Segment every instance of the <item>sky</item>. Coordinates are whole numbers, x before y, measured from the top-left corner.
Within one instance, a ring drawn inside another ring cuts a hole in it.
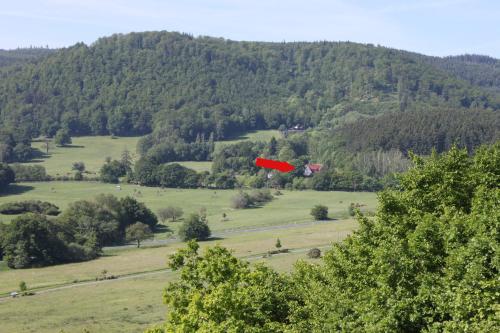
[[[432,55],[441,56],[469,53],[482,54],[500,58],[500,1],[472,0],[303,0],[149,0],[3,0],[0,7],[0,49],[35,46],[64,47],[80,42],[91,44],[99,38],[116,33],[162,30],[184,32],[196,35],[222,37],[235,40],[270,41],[350,41],[380,45]]]

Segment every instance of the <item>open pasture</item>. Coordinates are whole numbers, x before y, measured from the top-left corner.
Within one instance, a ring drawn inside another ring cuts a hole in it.
[[[131,153],[133,158],[137,158],[136,149],[137,143],[140,137],[121,137],[113,138],[109,136],[85,136],[81,137],[72,137],[72,144],[64,147],[59,147],[50,141],[48,156],[46,152],[45,142],[39,140],[32,142],[32,147],[40,150],[44,155],[27,164],[33,164],[45,166],[48,175],[58,176],[73,175],[72,163],[81,161],[85,163],[86,169],[90,174],[97,174],[100,168],[105,162],[106,157],[110,157],[114,159],[120,158],[122,152],[126,149]]]
[[[168,282],[176,278],[177,274],[169,271],[154,271],[166,268],[167,256],[183,246],[180,242],[165,247],[109,251],[107,256],[93,261],[34,269],[10,270],[0,273],[0,284],[3,293],[16,288],[20,280],[26,281],[30,288],[46,286],[67,285],[71,287],[51,291],[32,296],[0,301],[0,318],[10,318],[0,326],[0,332],[57,332],[62,329],[68,332],[81,332],[85,327],[92,332],[140,332],[150,326],[163,321],[167,310],[162,303],[162,291]],[[254,262],[263,262],[280,271],[288,271],[298,259],[314,261],[306,258],[308,248],[324,246],[340,240],[356,227],[356,221],[346,220],[326,224],[292,228],[276,231],[266,231],[233,235],[229,238],[200,243],[202,248],[219,244],[231,248],[236,256],[246,258]],[[110,274],[120,275],[138,272],[151,272],[123,279],[109,280],[83,285],[71,284],[75,279],[90,280],[105,270]],[[276,255],[269,258],[261,258],[260,254],[273,248],[278,236],[284,247],[301,250],[292,253]],[[29,318],[37,318],[36,322]]]
[[[231,208],[231,200],[239,191],[235,190],[183,189],[145,187],[129,184],[122,184],[119,189],[115,185],[96,182],[31,182],[13,185],[10,194],[6,193],[0,196],[0,204],[7,202],[26,200],[42,200],[54,203],[63,210],[72,202],[84,199],[91,199],[101,193],[114,195],[118,197],[131,196],[144,203],[155,212],[159,209],[170,205],[181,207],[184,211],[184,216],[205,208],[210,228],[214,231],[233,229],[244,229],[254,227],[299,223],[311,221],[310,209],[315,205],[320,204],[329,206],[329,218],[347,218],[347,206],[352,202],[363,204],[362,209],[366,211],[374,210],[376,205],[376,194],[367,192],[341,192],[297,191],[282,191],[282,195],[277,196],[270,202],[261,207],[238,210]],[[167,226],[174,231],[179,227],[180,222],[166,222]],[[13,219],[13,215],[0,215],[0,220],[7,221]],[[221,216],[226,213],[226,220]]]

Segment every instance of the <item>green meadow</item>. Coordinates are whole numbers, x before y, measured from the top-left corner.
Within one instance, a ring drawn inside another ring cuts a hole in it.
[[[46,155],[46,145],[44,141],[40,140],[36,140],[32,142],[32,147],[40,150],[44,154],[34,160],[25,164],[33,164],[45,166],[47,174],[54,176],[68,176],[73,174],[72,165],[75,162],[84,161],[87,172],[91,175],[97,175],[100,168],[104,163],[106,158],[118,159],[126,148],[131,153],[133,158],[137,159],[136,148],[140,137],[122,137],[100,136],[83,136],[81,137],[73,137],[71,145],[62,147],[56,146],[51,140],[49,144],[49,153]],[[281,135],[278,130],[261,130],[257,131],[250,131],[243,135],[225,140],[216,142],[216,150],[225,145],[248,140],[253,141],[269,141],[273,136],[277,138]],[[211,167],[211,161],[187,161],[178,163],[198,171],[210,171]]]
[[[85,327],[91,332],[140,332],[151,326],[164,320],[167,309],[162,303],[162,292],[167,283],[177,278],[177,273],[165,270],[168,256],[184,245],[180,243],[175,243],[168,246],[136,249],[108,250],[105,256],[92,261],[32,269],[8,270],[0,273],[0,295],[16,289],[19,282],[24,281],[39,294],[33,296],[0,300],[0,318],[10,318],[2,322],[0,332],[34,332],[38,333],[59,332],[62,328],[66,332],[82,332]],[[289,271],[297,260],[315,261],[307,258],[306,251],[312,247],[325,247],[346,237],[357,225],[352,219],[328,223],[278,230],[236,234],[226,238],[201,243],[201,249],[218,244],[230,248],[236,256],[256,262],[262,262],[282,272]],[[278,236],[285,248],[297,249],[291,253],[262,258],[262,254],[273,248]],[[95,282],[95,277],[100,276],[105,269],[111,275],[122,276],[139,272],[144,272],[138,276],[130,275],[120,279]],[[48,290],[46,288],[61,288]]]
[[[167,310],[162,303],[162,291],[168,282],[176,279],[177,274],[166,269],[169,255],[185,245],[173,237],[182,222],[182,218],[176,222],[168,222],[156,233],[152,242],[145,242],[141,248],[129,247],[105,247],[103,256],[91,261],[38,268],[12,270],[0,261],[0,298],[1,332],[82,332],[85,328],[92,332],[139,332],[164,320]],[[89,200],[100,194],[112,194],[118,197],[131,196],[144,203],[155,212],[167,206],[182,207],[185,216],[194,212],[205,211],[214,239],[201,243],[201,249],[218,244],[231,249],[236,256],[253,262],[262,262],[284,272],[289,271],[297,260],[309,260],[305,253],[312,247],[325,248],[343,239],[357,227],[357,223],[348,215],[348,206],[352,202],[361,204],[364,212],[374,211],[376,207],[375,193],[355,192],[282,191],[272,201],[260,207],[245,209],[233,209],[230,203],[239,190],[186,189],[144,187],[132,184],[108,184],[90,181],[52,181],[48,182],[25,182],[11,185],[8,191],[0,194],[0,204],[25,200],[40,200],[52,202],[63,210],[76,200]],[[107,157],[118,159],[125,148],[137,158],[135,153],[138,137],[74,137],[72,145],[65,147],[49,146],[49,153],[30,163],[45,166],[49,175],[57,176],[70,175],[73,162],[83,161],[89,174],[96,175]],[[253,131],[245,135],[216,143],[216,150],[226,144],[247,140],[264,141],[280,135],[278,131]],[[310,214],[311,207],[321,203],[329,208],[329,222],[314,222]],[[4,297],[17,288],[22,280],[37,295],[13,299]],[[263,254],[273,249],[277,238],[292,252],[263,258]],[[211,162],[179,162],[198,171],[210,171]],[[120,278],[95,282],[105,272]],[[16,216],[0,214],[0,222],[8,223]],[[32,146],[44,150],[44,143],[35,141]]]
[[[232,229],[242,229],[254,227],[307,222],[311,221],[310,209],[315,205],[320,204],[329,206],[329,217],[335,219],[346,218],[348,205],[352,202],[363,204],[362,210],[374,210],[376,203],[376,194],[366,192],[347,192],[291,191],[281,190],[282,195],[275,196],[273,200],[261,207],[246,209],[235,209],[231,208],[232,197],[236,195],[239,190],[182,189],[146,187],[130,184],[122,184],[118,189],[116,185],[97,182],[81,182],[69,181],[67,182],[38,182],[20,183],[11,187],[11,194],[5,192],[0,198],[0,204],[8,202],[27,200],[42,200],[54,203],[63,210],[71,203],[78,200],[91,199],[98,194],[112,194],[118,197],[131,196],[144,203],[155,212],[159,209],[170,205],[183,208],[184,215],[205,209],[212,231]],[[168,222],[167,226],[174,231],[178,228],[180,222]],[[12,219],[13,215],[0,215],[0,220],[7,221]],[[226,219],[222,218],[222,213],[226,213]]]
[[[71,146],[58,147],[50,141],[49,148],[49,154],[47,155],[44,141],[37,140],[32,143],[32,148],[38,148],[45,155],[28,164],[41,165],[45,167],[48,174],[54,176],[72,175],[72,163],[81,161],[85,163],[86,169],[90,174],[97,174],[100,168],[104,163],[106,158],[118,159],[121,155],[122,151],[126,149],[130,151],[133,157],[137,157],[135,153],[137,144],[139,137],[125,137],[113,138],[109,136],[88,136],[84,137],[73,137]]]

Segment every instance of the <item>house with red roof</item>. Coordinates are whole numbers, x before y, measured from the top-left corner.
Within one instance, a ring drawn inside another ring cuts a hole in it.
[[[309,176],[315,173],[320,172],[323,166],[322,164],[316,164],[310,163],[305,166],[304,175],[305,176]]]

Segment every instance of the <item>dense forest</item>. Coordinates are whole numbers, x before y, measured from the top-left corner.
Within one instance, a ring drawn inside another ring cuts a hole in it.
[[[500,60],[488,56],[476,55],[470,55],[466,54],[466,55],[443,57],[445,58],[423,56],[422,60],[447,72],[467,81],[472,84],[491,89],[493,91],[500,92]]]
[[[480,144],[498,140],[500,98],[497,59],[472,55],[438,58],[382,47],[345,42],[305,42],[283,43],[242,42],[170,32],[145,32],[101,38],[91,45],[79,44],[57,51],[37,48],[1,52],[19,60],[15,65],[0,67],[0,162],[22,162],[34,157],[29,140],[38,136],[57,137],[59,132],[67,135],[145,135],[137,146],[141,158],[128,178],[142,184],[157,185],[171,183],[159,174],[170,168],[162,165],[173,161],[194,160],[198,161],[215,160],[214,175],[194,175],[191,171],[182,170],[188,187],[220,185],[224,188],[234,183],[234,172],[262,178],[247,159],[264,154],[274,158],[295,159],[297,165],[311,160],[325,164],[330,174],[319,183],[295,181],[291,178],[274,178],[277,184],[299,188],[334,189],[377,189],[386,183],[381,179],[391,172],[405,170],[407,151],[428,154],[434,147],[440,153],[455,144],[471,151]],[[278,128],[285,130],[297,124],[308,130],[302,135],[280,139],[278,150],[269,153],[269,143],[255,146],[249,155],[240,145],[215,154],[214,142],[254,129]],[[114,181],[125,174],[108,167]],[[261,186],[263,181],[253,178],[246,182]]]
[[[15,65],[20,65],[26,63],[33,63],[40,60],[46,56],[47,56],[57,51],[53,49],[39,47],[32,47],[28,48],[20,48],[12,50],[4,50],[0,49],[0,67]]]
[[[173,131],[185,140],[194,141],[198,134],[207,137],[213,132],[216,140],[243,130],[259,128],[276,128],[282,124],[288,126],[299,123],[307,127],[318,125],[324,115],[342,101],[359,101],[372,105],[367,112],[412,110],[421,106],[445,106],[453,108],[500,108],[499,96],[475,86],[444,71],[439,70],[409,53],[387,48],[344,42],[281,43],[237,42],[223,39],[204,37],[195,38],[186,34],[163,32],[148,32],[113,36],[100,39],[90,46],[80,43],[54,53],[37,63],[5,68],[0,73],[0,108],[2,122],[8,126],[26,127],[31,136],[54,135],[58,128],[65,127],[73,134],[101,134],[130,135],[145,134],[156,128],[161,136]]]
[[[412,112],[386,113],[374,119],[362,119],[356,122],[350,123],[339,128],[339,134],[349,151],[361,151],[381,149],[385,150],[396,149],[406,153],[410,150],[420,154],[429,154],[433,148],[440,152],[449,150],[454,144],[466,148],[470,151],[483,143],[492,143],[500,138],[500,113],[486,110],[455,110],[441,109],[436,111],[426,110]]]

